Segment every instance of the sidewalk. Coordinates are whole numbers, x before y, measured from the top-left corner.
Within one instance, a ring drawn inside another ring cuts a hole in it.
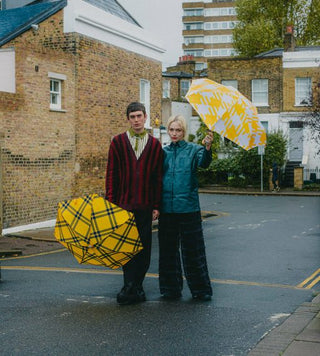
[[[304,303],[279,326],[275,328],[262,338],[258,344],[248,353],[248,356],[302,356],[300,355],[316,356],[320,356],[320,293],[310,303]],[[58,250],[62,246],[55,240],[54,233],[54,227],[49,228],[42,228],[14,233],[0,238],[0,251],[8,250],[17,255],[23,253],[25,255],[53,250]],[[223,189],[211,186],[209,187],[204,187],[199,190],[200,193],[225,194],[258,195],[284,195],[307,196],[320,196],[320,191],[304,191],[282,190],[279,192],[261,192],[254,190],[238,190],[230,188]]]
[[[244,188],[242,189],[230,187],[217,186],[211,185],[207,185],[199,188],[199,193],[218,194],[226,194],[249,195],[264,195],[269,196],[267,195],[280,196],[320,196],[320,191],[313,191],[295,190],[291,188],[283,188],[278,191],[274,192],[266,189],[266,188],[262,191],[256,188]]]

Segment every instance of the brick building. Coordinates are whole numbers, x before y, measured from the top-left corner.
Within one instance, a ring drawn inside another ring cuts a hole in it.
[[[259,118],[266,130],[270,132],[280,130],[288,137],[288,145],[286,169],[287,185],[293,185],[293,169],[297,166],[304,166],[304,180],[309,181],[312,174],[318,181],[320,177],[319,155],[317,153],[318,148],[310,136],[310,129],[305,123],[312,111],[311,97],[319,91],[320,81],[320,68],[319,64],[320,52],[320,46],[306,47],[296,47],[292,33],[288,31],[286,35],[285,49],[277,48],[251,58],[230,57],[226,58],[207,58],[208,69],[201,72],[195,70],[195,61],[191,58],[181,58],[175,67],[167,68],[167,72],[163,74],[163,80],[167,80],[171,72],[182,72],[191,75],[190,82],[192,78],[206,77],[219,83],[237,88],[241,93],[254,103],[258,110]],[[187,119],[191,123],[198,119],[194,110]],[[171,108],[175,105],[175,96],[171,94]]]
[[[293,168],[302,165],[305,169],[304,180],[309,180],[311,172],[316,173],[317,179],[320,179],[318,148],[310,136],[310,128],[305,124],[312,111],[311,97],[315,94],[320,82],[320,68],[318,62],[320,51],[320,47],[297,47],[289,51],[281,49],[275,49],[259,55],[251,59],[232,58],[226,59],[214,59],[208,60],[208,67],[207,74],[208,78],[223,84],[234,86],[254,103],[258,110],[260,120],[267,131],[271,132],[280,130],[284,133],[288,140],[286,171],[286,185],[293,185]]]
[[[0,124],[2,164],[2,227],[8,231],[13,227],[35,223],[53,224],[56,214],[56,206],[59,201],[90,193],[103,194],[107,154],[111,137],[127,128],[125,110],[130,101],[143,101],[150,116],[146,126],[151,130],[155,119],[161,119],[161,55],[164,51],[116,1],[85,0],[61,0],[56,1],[36,1],[26,6],[0,11]]]

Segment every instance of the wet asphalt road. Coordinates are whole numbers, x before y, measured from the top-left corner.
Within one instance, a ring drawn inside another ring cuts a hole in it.
[[[320,267],[320,197],[310,197],[211,195],[205,194],[201,196],[201,210],[215,212],[218,216],[205,219],[203,224],[207,250],[208,264],[214,292],[213,301],[208,303],[196,303],[191,300],[190,292],[185,285],[182,301],[166,302],[159,299],[157,276],[157,239],[154,233],[153,258],[145,286],[148,301],[144,304],[123,307],[116,305],[115,296],[122,285],[122,273],[91,266],[80,266],[67,251],[32,257],[2,261],[2,282],[0,286],[0,354],[7,355],[226,355],[246,355],[265,333],[281,323],[302,303],[311,300],[314,292],[320,290],[319,283],[308,289],[310,281],[300,287],[296,288]]]

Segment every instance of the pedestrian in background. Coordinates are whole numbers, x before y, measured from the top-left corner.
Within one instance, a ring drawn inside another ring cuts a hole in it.
[[[279,183],[279,168],[276,162],[274,162],[272,168],[272,175],[273,191],[278,191],[280,190]]]
[[[185,141],[186,123],[183,116],[178,115],[169,118],[167,125],[171,143],[164,147],[163,186],[161,213],[159,220],[159,277],[160,293],[164,299],[180,299],[183,286],[183,280],[180,256],[181,251],[183,270],[192,296],[194,300],[210,301],[212,296],[212,290],[208,272],[206,258],[198,191],[197,167],[207,168],[212,160],[211,146],[213,139],[213,134],[209,132],[205,139],[205,147]]]
[[[127,108],[127,118],[130,128],[125,132],[114,137],[110,145],[106,176],[106,199],[126,210],[133,212],[141,240],[144,248],[131,260],[123,266],[124,286],[117,295],[117,303],[122,304],[129,304],[146,301],[146,297],[143,288],[143,281],[150,264],[152,231],[152,220],[158,219],[161,200],[162,176],[163,152],[160,142],[155,138],[148,134],[144,127],[147,117],[145,106],[138,102],[132,102]]]

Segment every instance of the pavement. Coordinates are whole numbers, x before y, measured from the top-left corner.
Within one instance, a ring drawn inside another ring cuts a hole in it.
[[[303,355],[310,356],[320,356],[320,293],[314,297],[312,301],[304,303],[300,306],[280,325],[272,330],[261,338],[257,345],[248,353],[248,356],[299,356]],[[43,253],[64,248],[55,240],[53,227],[22,231],[0,237],[0,264],[2,257],[13,257],[21,255],[29,255]],[[298,191],[290,189],[283,189],[278,192],[262,191],[254,189],[243,189],[225,188],[210,186],[200,188],[199,193],[224,194],[251,195],[270,195],[303,196],[316,196],[320,197],[320,191]]]

